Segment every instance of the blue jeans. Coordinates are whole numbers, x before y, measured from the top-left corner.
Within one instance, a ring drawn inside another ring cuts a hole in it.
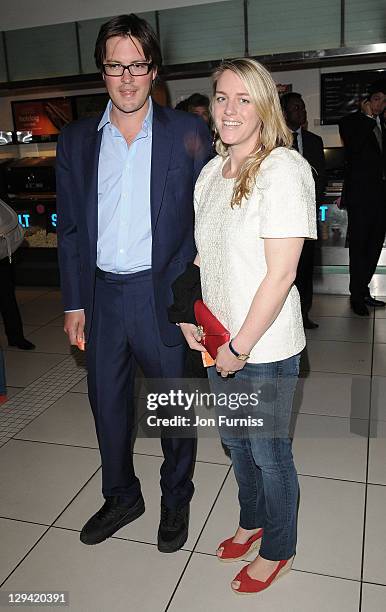
[[[281,361],[262,364],[246,364],[242,370],[236,373],[234,380],[221,378],[213,367],[207,369],[211,390],[217,396],[236,391],[256,394],[261,400],[258,407],[249,404],[240,411],[233,409],[232,417],[249,415],[251,417],[264,416],[264,422],[269,422],[264,431],[258,432],[254,426],[246,426],[236,427],[219,427],[222,442],[230,450],[233,467],[239,489],[240,517],[240,526],[245,529],[263,528],[264,532],[259,554],[265,559],[274,560],[282,560],[291,558],[296,553],[297,525],[297,509],[299,490],[297,475],[292,456],[292,441],[288,435],[293,399],[299,371],[300,354]]]

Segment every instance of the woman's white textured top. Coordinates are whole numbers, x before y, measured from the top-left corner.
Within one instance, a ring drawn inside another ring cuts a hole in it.
[[[245,320],[255,294],[267,271],[264,249],[264,238],[302,237],[315,239],[317,235],[316,220],[315,187],[310,165],[298,152],[282,147],[273,150],[261,165],[250,197],[242,201],[241,207],[231,208],[230,204],[235,180],[223,178],[222,171],[225,160],[219,156],[211,160],[202,170],[195,187],[195,238],[200,260],[203,301],[230,332],[232,338],[236,335]],[[253,348],[249,363],[264,363],[282,360],[300,352],[306,346],[298,291],[293,285],[279,315]]]

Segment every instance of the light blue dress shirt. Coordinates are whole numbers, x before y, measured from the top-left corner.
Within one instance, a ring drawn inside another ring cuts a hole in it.
[[[109,101],[97,130],[103,130],[99,159],[98,176],[98,219],[97,266],[104,271],[116,273],[134,273],[151,268],[151,255],[152,245],[150,191],[153,106],[149,97],[149,109],[141,128],[133,142],[129,146],[116,126],[111,123],[110,118],[112,103]]]

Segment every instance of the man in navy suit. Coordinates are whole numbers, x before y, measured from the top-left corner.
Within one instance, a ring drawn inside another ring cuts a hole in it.
[[[195,182],[210,153],[209,133],[203,121],[195,116],[160,107],[151,101],[150,92],[162,59],[159,44],[147,22],[132,14],[115,17],[101,27],[95,46],[96,65],[102,73],[110,100],[102,117],[80,120],[69,125],[61,132],[57,153],[58,240],[62,290],[66,314],[64,328],[72,345],[86,341],[89,397],[94,417],[102,461],[102,492],[105,498],[104,506],[83,526],[80,538],[84,544],[96,544],[113,535],[118,529],[139,517],[145,509],[139,480],[135,474],[131,450],[134,409],[133,389],[136,364],[148,378],[179,378],[183,375],[184,343],[180,329],[168,322],[167,308],[172,302],[171,284],[194,258],[195,252],[193,233],[193,193]],[[164,456],[161,472],[161,519],[158,534],[158,549],[164,553],[180,549],[187,540],[190,502],[193,492],[191,477],[194,455],[194,441],[163,436],[161,440]]]

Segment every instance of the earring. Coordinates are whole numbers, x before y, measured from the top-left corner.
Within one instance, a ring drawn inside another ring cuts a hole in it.
[[[212,147],[212,149],[215,145],[217,139],[218,133],[217,128],[215,128],[213,132]]]

